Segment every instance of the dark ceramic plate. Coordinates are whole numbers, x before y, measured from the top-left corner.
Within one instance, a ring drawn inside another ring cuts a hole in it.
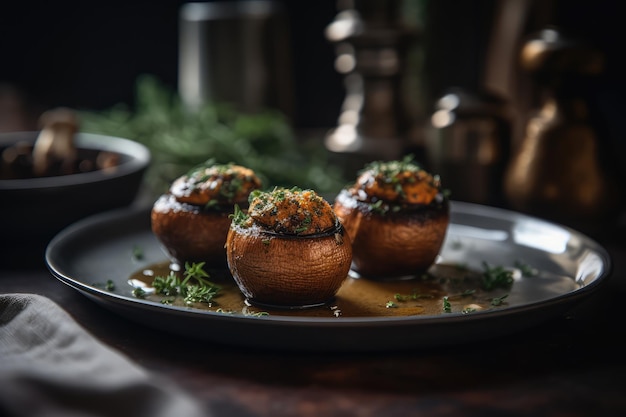
[[[76,223],[59,233],[46,248],[46,263],[54,276],[106,308],[129,319],[162,331],[206,340],[216,343],[257,348],[320,351],[373,351],[420,348],[472,342],[519,331],[567,312],[579,302],[593,294],[609,274],[611,263],[608,253],[593,240],[571,229],[511,211],[460,202],[452,202],[451,224],[439,258],[429,278],[421,277],[411,281],[385,283],[348,278],[333,304],[317,311],[270,311],[268,315],[251,314],[234,285],[225,285],[227,292],[219,310],[163,304],[156,298],[143,299],[133,296],[134,276],[168,263],[163,251],[150,229],[149,213],[146,209],[118,210],[96,215]],[[478,278],[487,268],[503,268],[511,273],[514,280],[511,287],[473,293],[466,298],[468,289],[476,286],[454,278],[439,279],[451,271],[468,271]],[[140,247],[143,256],[139,259],[132,255]],[[452,309],[445,309],[444,297],[451,302]],[[393,298],[399,292],[402,298]]]

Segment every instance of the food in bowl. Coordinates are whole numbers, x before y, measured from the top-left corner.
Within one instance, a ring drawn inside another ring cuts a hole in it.
[[[250,196],[248,213],[238,210],[233,217],[226,243],[227,259],[230,271],[240,289],[250,304],[268,307],[289,308],[301,308],[326,304],[332,300],[348,275],[352,257],[351,243],[330,204],[313,190],[305,190],[295,187],[290,189],[277,187],[270,191],[253,191]]]
[[[79,132],[73,137],[79,169],[72,173],[50,172],[43,176],[37,176],[33,171],[32,150],[41,134],[40,130],[28,132],[10,132],[0,134],[0,202],[0,229],[6,243],[0,253],[0,265],[14,267],[44,267],[45,249],[51,239],[64,228],[84,218],[101,212],[130,206],[139,200],[144,175],[151,162],[150,150],[143,145],[130,139]],[[104,166],[99,162],[105,160]]]
[[[365,165],[354,183],[341,190],[334,200],[334,210],[338,218],[342,222],[353,245],[353,260],[352,271],[356,275],[368,278],[383,279],[409,278],[420,275],[433,264],[442,247],[450,220],[449,207],[449,200],[438,176],[428,172],[408,156],[402,160],[386,161],[375,161]]]
[[[106,174],[114,173],[117,166],[121,163],[122,155],[117,152],[108,151],[106,145],[95,149],[80,147],[79,142],[79,118],[73,110],[66,108],[55,108],[42,113],[39,119],[39,123],[42,127],[33,141],[32,135],[19,138],[19,131],[9,136],[7,142],[8,146],[4,146],[4,138],[0,144],[0,180],[21,180],[38,178],[55,177],[100,171]]]
[[[212,160],[208,160],[192,169],[172,182],[168,191],[160,196],[153,205],[151,212],[151,228],[169,256],[175,261],[182,264],[186,262],[204,262],[207,267],[226,268],[226,256],[225,245],[235,204],[242,210],[247,210],[248,197],[251,192],[261,187],[261,181],[254,171],[246,167],[232,163],[220,164]]]

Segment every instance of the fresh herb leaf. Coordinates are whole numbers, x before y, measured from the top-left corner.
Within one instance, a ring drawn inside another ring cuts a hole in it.
[[[523,277],[530,277],[535,276],[538,274],[538,270],[527,264],[521,261],[514,261],[514,266],[519,269]]]
[[[187,281],[189,279],[194,279],[203,282],[208,285],[212,284],[204,279],[209,278],[209,274],[203,269],[206,262],[195,263],[191,263],[185,262],[185,269],[183,273]]]
[[[491,299],[491,305],[494,306],[499,306],[503,304],[505,299],[508,297],[508,294],[506,294],[500,297],[495,297]]]
[[[443,311],[447,313],[453,312],[452,311],[452,307],[450,302],[448,296],[444,296],[442,301],[443,303]]]
[[[395,294],[394,296],[395,300],[400,301],[404,301],[415,300],[425,298],[432,298],[434,297],[430,294],[426,294],[418,293],[414,291],[414,292],[408,295],[399,294]]]
[[[307,230],[311,224],[312,220],[311,216],[306,216],[302,221],[300,224],[300,226],[295,229],[296,234],[297,233],[301,233]]]
[[[482,286],[486,291],[490,291],[497,288],[508,288],[514,283],[513,276],[513,272],[510,270],[508,270],[501,266],[490,266],[487,262],[483,262],[484,271],[482,275]]]
[[[234,212],[228,216],[232,219],[233,223],[238,226],[243,226],[246,221],[249,217],[239,206],[240,205],[235,205],[234,208]]]
[[[218,295],[220,288],[219,286],[207,280],[209,276],[203,268],[205,263],[185,263],[185,268],[182,281],[179,276],[172,271],[166,276],[159,276],[155,277],[152,284],[157,294],[167,296],[179,296],[183,298],[183,302],[187,305],[200,302],[210,304],[214,297]],[[198,283],[196,284],[190,284],[191,279]]]
[[[134,260],[141,260],[144,258],[144,254],[143,250],[139,245],[135,245],[132,250],[132,256]]]
[[[144,288],[139,287],[135,287],[132,292],[133,296],[134,296],[137,298],[141,298],[141,299],[145,298],[146,294],[146,291],[142,289]]]

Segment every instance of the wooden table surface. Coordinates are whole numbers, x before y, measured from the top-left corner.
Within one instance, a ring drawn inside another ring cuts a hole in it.
[[[326,354],[263,351],[225,346],[178,337],[133,323],[106,310],[56,279],[41,265],[26,269],[0,269],[0,293],[26,292],[44,295],[58,303],[97,338],[128,356],[147,369],[170,378],[202,402],[214,415],[234,417],[271,416],[452,416],[626,416],[626,276],[626,241],[617,232],[612,238],[601,241],[612,257],[613,269],[611,276],[596,293],[565,315],[513,335],[495,336],[487,341],[449,347],[395,352]]]

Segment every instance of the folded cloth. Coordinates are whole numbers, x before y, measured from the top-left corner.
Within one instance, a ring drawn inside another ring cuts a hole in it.
[[[164,377],[152,374],[120,353],[101,343],[81,327],[62,308],[46,297],[30,294],[0,294],[0,416],[13,417],[106,417],[110,416],[121,417],[129,416],[138,417],[196,417],[209,415],[194,399]]]

